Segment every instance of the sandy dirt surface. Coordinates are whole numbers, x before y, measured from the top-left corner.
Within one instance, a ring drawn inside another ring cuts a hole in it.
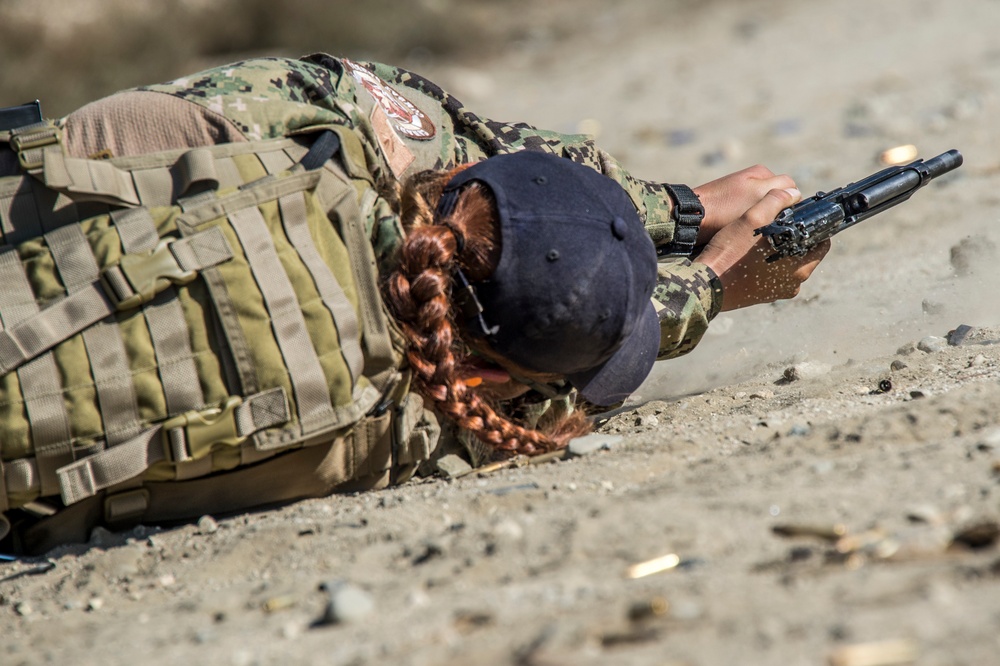
[[[639,176],[697,184],[759,161],[794,177],[805,194],[842,185],[876,170],[883,149],[914,143],[925,158],[956,147],[965,153],[966,165],[897,208],[840,236],[823,266],[794,301],[723,315],[692,355],[660,366],[629,407],[602,420],[601,431],[624,436],[609,451],[449,480],[429,479],[382,492],[309,501],[270,511],[212,519],[170,530],[140,528],[128,534],[96,533],[88,546],[60,549],[43,558],[0,564],[0,661],[4,664],[520,664],[536,666],[580,664],[979,665],[1000,663],[1000,309],[999,231],[1000,1],[747,1],[694,3],[636,2],[573,17],[569,35],[538,24],[500,60],[475,65],[434,61],[422,70],[485,115],[566,131],[587,131]],[[635,564],[659,561],[662,571],[636,577]]]

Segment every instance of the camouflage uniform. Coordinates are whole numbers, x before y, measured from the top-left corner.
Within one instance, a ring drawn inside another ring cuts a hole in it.
[[[382,64],[350,61],[319,54],[302,59],[260,58],[220,67],[160,85],[147,86],[108,99],[113,106],[115,98],[143,101],[136,108],[154,109],[166,94],[198,106],[197,129],[187,133],[187,138],[165,139],[183,144],[155,148],[182,147],[208,140],[257,140],[299,134],[334,125],[349,126],[361,140],[372,183],[405,178],[421,170],[445,168],[519,150],[537,150],[561,155],[589,166],[618,181],[629,194],[657,247],[670,246],[674,232],[670,200],[662,185],[636,179],[585,135],[568,135],[482,118],[430,81],[412,72]],[[709,286],[708,268],[682,258],[661,262],[654,300],[661,322],[660,358],[672,358],[690,351],[701,338],[719,306]],[[403,236],[397,217],[384,200],[378,201],[367,221],[372,241],[383,268],[387,269]],[[77,150],[90,155],[110,146],[86,140]],[[87,106],[79,112],[77,137],[94,136],[86,130]],[[88,115],[107,115],[98,102]],[[116,155],[126,154],[119,146]]]

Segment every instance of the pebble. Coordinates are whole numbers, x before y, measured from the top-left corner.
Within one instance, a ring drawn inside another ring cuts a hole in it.
[[[635,425],[638,426],[655,427],[659,425],[659,420],[657,416],[653,415],[640,415],[636,418]]]
[[[439,473],[446,478],[453,478],[471,472],[473,468],[469,463],[459,456],[455,454],[449,454],[438,459],[436,463],[436,468]]]
[[[122,540],[116,535],[104,527],[98,526],[92,529],[89,539],[89,545],[99,547],[104,547],[118,544]]]
[[[751,399],[768,400],[774,398],[774,392],[766,389],[762,390],[756,391],[749,395],[750,400]]]
[[[507,518],[502,520],[493,528],[492,533],[495,538],[499,540],[514,542],[522,541],[524,534],[524,529],[517,521],[511,518]]]
[[[197,525],[199,533],[205,535],[215,533],[220,528],[217,522],[211,515],[203,515],[198,521]]]
[[[908,364],[901,360],[897,359],[892,362],[890,366],[891,370],[895,371],[899,371],[908,368]]]
[[[785,369],[783,373],[784,378],[788,381],[793,381],[813,379],[818,378],[827,374],[832,370],[831,366],[823,363],[808,361],[804,361]]]
[[[33,613],[33,609],[31,605],[27,602],[22,601],[15,604],[14,609],[16,613],[20,616],[28,616]]]
[[[897,349],[896,354],[906,356],[915,353],[917,350],[917,343],[911,341],[905,344]]]
[[[345,581],[335,581],[324,583],[321,587],[328,593],[329,597],[324,613],[316,623],[321,626],[326,625],[357,622],[363,620],[372,614],[375,609],[374,601],[371,595],[365,591]]]
[[[906,518],[912,522],[924,523],[930,525],[941,525],[944,521],[944,516],[938,508],[928,504],[924,504],[914,506],[908,509],[906,513]]]
[[[567,451],[570,456],[578,457],[592,454],[598,451],[611,449],[613,446],[621,442],[623,438],[617,435],[610,435],[593,433],[585,436],[572,439],[567,446]]]
[[[94,597],[89,600],[87,606],[88,611],[98,611],[104,607],[104,600],[99,597]]]
[[[975,329],[971,326],[963,324],[948,333],[947,340],[948,345],[955,346],[961,346],[968,339],[970,335]]]
[[[666,131],[666,141],[669,146],[681,146],[693,143],[697,140],[697,132],[692,129],[677,129]]]
[[[977,367],[987,364],[987,359],[983,354],[979,354],[970,361],[969,367]]]
[[[917,349],[927,353],[934,353],[939,352],[945,349],[947,345],[947,341],[943,338],[938,336],[927,336],[919,341],[917,344]]]
[[[980,441],[980,445],[985,448],[991,450],[996,448],[1000,448],[1000,428],[995,428],[984,434]]]

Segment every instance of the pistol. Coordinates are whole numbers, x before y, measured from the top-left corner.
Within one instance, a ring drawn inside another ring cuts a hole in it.
[[[906,165],[890,167],[856,182],[827,193],[820,192],[781,212],[772,223],[755,231],[755,235],[766,236],[775,252],[766,259],[769,263],[784,257],[804,255],[814,246],[842,231],[909,199],[912,194],[932,180],[961,166],[963,162],[963,155],[957,150],[950,150],[926,161],[918,160]]]

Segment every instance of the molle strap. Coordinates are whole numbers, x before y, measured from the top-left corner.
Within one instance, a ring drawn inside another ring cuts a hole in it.
[[[279,205],[286,234],[309,271],[324,304],[333,317],[338,334],[342,353],[350,371],[353,385],[364,370],[364,360],[360,342],[361,336],[360,324],[357,316],[335,276],[324,262],[318,252],[308,228],[306,200],[302,191],[280,197]]]
[[[32,445],[38,457],[43,491],[54,495],[58,488],[55,470],[66,462],[66,458],[72,459],[69,417],[63,397],[59,371],[51,354],[44,354],[18,369],[18,377],[32,439]],[[0,253],[0,306],[1,328],[12,326],[37,313],[39,309],[25,271],[17,252],[10,250]]]
[[[122,170],[107,160],[88,160],[66,156],[61,147],[52,146],[42,149],[44,182],[50,189],[73,195],[74,200],[89,201],[101,201],[117,205],[139,205],[140,199],[130,172]]]
[[[202,192],[219,189],[219,177],[216,171],[215,159],[210,149],[206,148],[197,148],[186,153],[179,158],[175,166],[179,182],[178,187],[178,197],[191,196]]]
[[[108,488],[141,475],[154,464],[165,461],[176,464],[203,459],[219,447],[240,446],[245,439],[257,431],[285,423],[289,417],[288,404],[280,387],[242,400],[238,397],[230,397],[221,406],[207,410],[187,412],[143,431],[128,441],[77,461],[58,470],[63,502],[68,506]]]
[[[363,205],[359,206],[353,191],[342,192],[340,200],[326,199],[325,204],[331,207],[343,205],[346,210],[340,218],[341,225],[340,232],[352,260],[350,265],[358,290],[360,299],[364,334],[362,342],[367,353],[366,374],[379,391],[385,391],[389,384],[396,379],[396,360],[388,325],[381,298],[374,252],[366,233],[364,222],[375,203],[374,191],[369,189],[373,196],[364,200]],[[345,141],[343,146],[350,147],[350,141]],[[340,179],[341,174],[335,171]]]
[[[327,381],[308,332],[295,290],[282,266],[264,216],[257,207],[250,207],[230,213],[229,219],[239,239],[255,280],[258,285],[292,384],[298,414],[304,435],[328,427],[334,420],[334,411]]]
[[[127,360],[125,346],[118,323],[110,319],[93,324],[81,333],[90,363],[107,442],[112,446],[134,435],[141,430],[138,405]],[[78,225],[68,225],[44,235],[67,292],[71,294],[99,280],[100,271],[88,240]]]
[[[7,330],[0,332],[0,376],[21,366],[65,340],[114,312],[113,307],[99,284],[92,284],[57,302]]]
[[[168,413],[178,413],[203,407],[204,399],[182,306],[169,289],[143,308],[159,370]],[[116,210],[111,215],[123,247],[127,254],[149,252],[155,249],[159,242],[154,221],[147,208],[129,208]]]
[[[212,228],[200,234],[171,243],[165,241],[150,255],[136,257],[124,270],[120,264],[104,271],[101,279],[86,285],[7,330],[0,331],[0,376],[17,368],[118,310],[130,309],[148,301],[171,284],[193,280],[199,270],[227,261],[233,256],[220,229]],[[171,250],[173,243],[178,245],[176,253]]]

